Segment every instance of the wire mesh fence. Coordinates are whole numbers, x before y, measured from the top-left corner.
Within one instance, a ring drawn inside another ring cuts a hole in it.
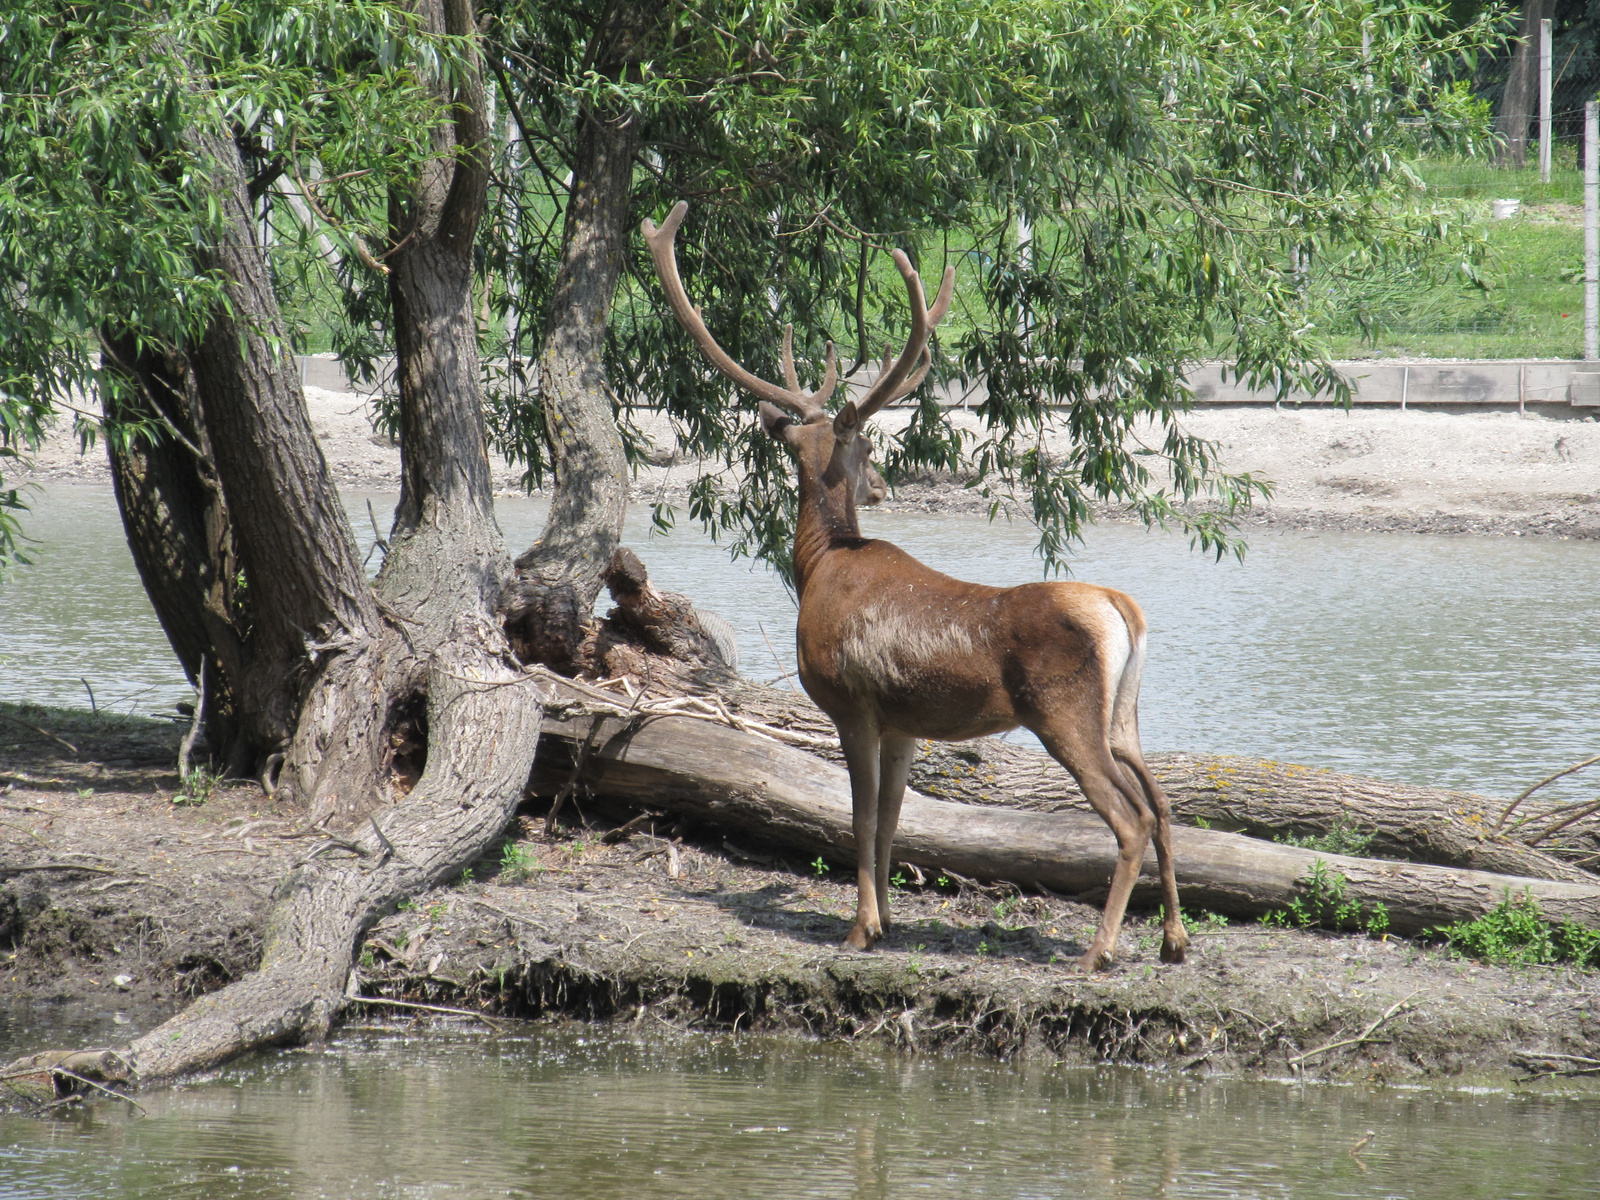
[[[1338,276],[1337,264],[1329,264],[1318,323],[1340,356],[1361,356],[1377,352],[1452,358],[1581,358],[1583,349],[1582,104],[1586,83],[1568,99],[1559,89],[1554,114],[1550,179],[1544,182],[1538,167],[1537,120],[1531,121],[1525,167],[1509,167],[1484,158],[1462,160],[1430,155],[1425,128],[1418,126],[1417,160],[1428,197],[1462,202],[1468,215],[1481,221],[1488,254],[1474,272],[1463,270],[1459,262],[1433,262],[1424,266],[1397,265]]]

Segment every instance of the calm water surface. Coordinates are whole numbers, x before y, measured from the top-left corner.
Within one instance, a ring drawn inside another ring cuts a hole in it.
[[[1118,525],[1094,529],[1075,566],[1075,577],[1122,588],[1140,600],[1151,622],[1151,650],[1141,705],[1146,748],[1230,752],[1330,766],[1380,777],[1505,795],[1595,751],[1596,714],[1600,712],[1600,637],[1596,637],[1600,544],[1529,539],[1338,533],[1254,533],[1246,563],[1217,563],[1191,552],[1183,538]],[[0,587],[0,697],[72,705],[87,703],[86,678],[100,702],[157,712],[190,695],[133,571],[109,489],[54,483],[39,496],[27,526],[42,542],[41,562]],[[735,624],[745,673],[762,680],[793,670],[793,601],[776,577],[688,529],[653,537],[637,511],[627,535],[660,586],[686,593]],[[1031,529],[968,516],[868,513],[867,533],[891,538],[939,569],[989,583],[1020,582],[1040,576]],[[544,517],[542,502],[501,499],[498,518],[514,551],[534,540]],[[351,495],[348,499],[364,554],[372,542],[366,500],[386,524],[395,497]]]
[[[205,1083],[141,1098],[149,1115],[107,1103],[76,1119],[38,1122],[0,1116],[0,1196],[36,1198],[547,1197],[571,1200],[680,1196],[708,1200],[778,1197],[1162,1197],[1438,1197],[1453,1200],[1592,1197],[1600,1187],[1600,1105],[1593,1100],[1198,1081],[1132,1071],[921,1058],[782,1040],[635,1035],[607,1030],[534,1027],[523,1036],[349,1032],[328,1047],[256,1059]],[[1347,1151],[1367,1128],[1379,1133],[1358,1164]]]

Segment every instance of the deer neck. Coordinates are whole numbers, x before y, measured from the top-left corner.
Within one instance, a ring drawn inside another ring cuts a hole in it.
[[[807,582],[827,552],[843,541],[861,538],[855,503],[855,480],[847,470],[831,460],[825,469],[819,471],[804,462],[800,464],[798,517],[793,558],[797,591],[803,596]]]

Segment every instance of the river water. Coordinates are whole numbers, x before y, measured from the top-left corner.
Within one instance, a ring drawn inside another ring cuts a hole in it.
[[[1244,564],[1198,556],[1179,536],[1118,525],[1095,527],[1074,564],[1074,577],[1122,588],[1143,604],[1152,628],[1141,710],[1145,748],[1235,753],[1327,766],[1394,780],[1507,795],[1599,749],[1595,732],[1600,711],[1600,543],[1494,537],[1428,537],[1404,534],[1255,532]],[[191,695],[136,580],[109,489],[53,483],[36,495],[27,528],[40,540],[39,562],[0,586],[0,698],[83,706],[93,688],[97,703],[157,712]],[[793,669],[793,600],[774,574],[747,561],[737,562],[693,528],[655,537],[637,510],[627,533],[659,586],[683,592],[734,623],[745,674],[767,680]],[[950,573],[995,584],[1039,578],[1031,528],[969,516],[867,512],[862,525]],[[539,501],[503,498],[496,509],[510,547],[522,549],[537,536],[545,510]],[[347,496],[364,554],[373,541],[366,502],[386,524],[393,495]]]
[[[1600,1191],[1600,1108],[1593,1099],[1200,1080],[1133,1070],[908,1056],[884,1050],[752,1037],[679,1036],[554,1026],[519,1034],[347,1032],[325,1047],[257,1057],[183,1089],[140,1096],[148,1116],[107,1101],[74,1120],[38,1121],[0,1116],[0,1196],[71,1200],[110,1197],[221,1199],[533,1197],[590,1200],[642,1197],[744,1200],[753,1197],[1098,1197],[1426,1198],[1484,1200],[1588,1198]],[[1357,1160],[1349,1150],[1369,1128],[1377,1135]]]

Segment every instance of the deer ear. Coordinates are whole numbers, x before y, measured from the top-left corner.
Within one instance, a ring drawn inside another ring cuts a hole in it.
[[[834,418],[833,425],[836,438],[842,441],[846,440],[859,431],[861,421],[858,409],[854,399],[845,403]]]
[[[759,418],[763,429],[771,437],[777,440],[784,440],[784,431],[795,422],[791,416],[772,404],[763,401],[758,403]]]

